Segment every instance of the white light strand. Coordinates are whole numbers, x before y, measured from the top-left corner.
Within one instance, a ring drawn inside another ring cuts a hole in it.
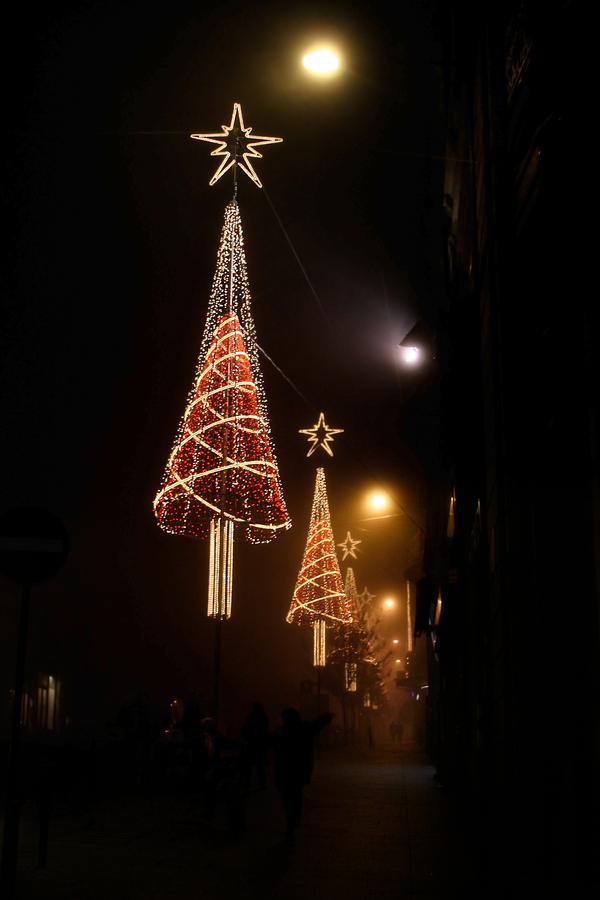
[[[229,519],[212,519],[210,525],[209,587],[208,592],[208,616],[216,618],[230,618],[232,602],[233,550],[233,539],[234,525]],[[221,566],[221,520],[223,524],[223,536],[224,562]]]
[[[413,648],[412,637],[411,605],[411,598],[410,581],[407,581],[407,650],[410,654]]]
[[[313,626],[314,632],[314,642],[313,663],[315,667],[324,667],[326,664],[326,624],[324,620],[320,619],[316,619]]]
[[[345,665],[345,687],[346,691],[353,692],[357,691],[357,666],[356,662],[347,662]]]

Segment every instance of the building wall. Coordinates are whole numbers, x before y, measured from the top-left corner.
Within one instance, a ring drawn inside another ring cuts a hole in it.
[[[448,343],[448,364],[442,375],[442,451],[456,497],[455,524],[444,582],[456,571],[459,591],[455,609],[442,610],[441,625],[445,639],[433,664],[439,667],[437,766],[462,790],[482,824],[491,866],[525,880],[541,864],[568,870],[591,833],[583,826],[598,800],[599,672],[598,559],[597,356],[592,350],[594,303],[584,284],[581,195],[577,189],[581,154],[575,98],[580,88],[576,56],[575,15],[568,5],[495,2],[473,12],[471,4],[455,3],[443,26],[446,39],[447,164],[444,190],[446,299],[440,303],[440,339]],[[567,832],[556,828],[557,819],[571,824]],[[437,491],[448,492],[441,479]]]

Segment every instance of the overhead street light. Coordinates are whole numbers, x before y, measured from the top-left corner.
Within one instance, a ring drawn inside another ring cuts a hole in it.
[[[380,509],[386,507],[387,503],[386,497],[382,494],[374,494],[371,498],[371,505],[376,508]]]
[[[419,348],[415,346],[403,347],[400,344],[402,353],[402,358],[405,363],[410,365],[414,364],[418,362],[421,354]]]
[[[311,71],[321,75],[330,75],[337,71],[339,67],[339,60],[336,54],[331,50],[327,48],[320,48],[305,55],[302,61],[304,66]]]

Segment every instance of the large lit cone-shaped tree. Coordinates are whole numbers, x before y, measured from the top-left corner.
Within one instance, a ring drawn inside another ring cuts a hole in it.
[[[318,468],[307,543],[291,606],[287,618],[288,622],[300,625],[310,625],[314,630],[314,665],[320,667],[326,664],[326,648],[325,641],[326,629],[345,623],[351,624],[352,618],[347,602],[333,538],[324,469]]]
[[[229,617],[231,609],[232,550],[234,536],[256,543],[269,541],[290,526],[270,436],[266,404],[252,318],[240,215],[237,202],[233,200],[227,207],[201,350],[193,385],[160,488],[154,502],[154,510],[160,527],[171,533],[203,538],[211,537],[208,614],[220,618]]]
[[[355,692],[357,688],[357,681],[358,665],[362,660],[373,665],[376,661],[371,650],[358,610],[358,595],[354,573],[352,567],[347,568],[345,583],[345,593],[347,606],[352,618],[350,623],[341,623],[336,626],[333,633],[333,646],[329,655],[328,663],[344,665],[344,684],[347,691]]]

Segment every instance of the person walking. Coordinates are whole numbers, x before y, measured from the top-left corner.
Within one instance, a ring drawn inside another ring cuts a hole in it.
[[[303,798],[302,793],[304,785],[310,782],[313,769],[313,741],[315,736],[333,720],[332,713],[321,715],[311,722],[303,722],[297,709],[287,708],[281,712],[282,726],[268,737],[268,744],[273,747],[273,753],[276,789],[281,792],[286,822],[286,834],[289,838],[300,824]]]
[[[261,790],[267,790],[266,769],[268,759],[267,744],[268,719],[261,703],[255,701],[252,710],[241,731],[242,740],[247,744],[246,773],[247,789],[251,787],[253,766],[257,768],[259,779],[259,786]]]

